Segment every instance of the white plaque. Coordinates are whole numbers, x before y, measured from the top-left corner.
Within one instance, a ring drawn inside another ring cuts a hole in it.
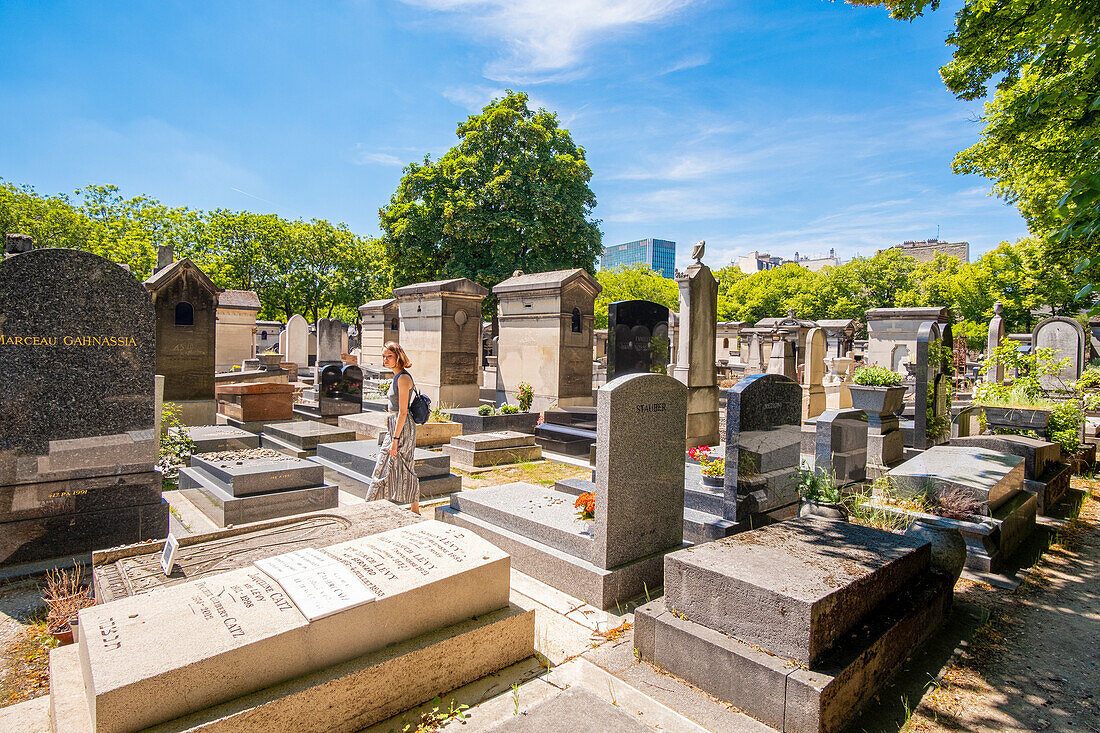
[[[341,564],[336,564],[306,571],[278,580],[280,585],[302,613],[310,622],[375,600],[376,598],[351,571]]]
[[[285,577],[308,570],[327,566],[338,562],[332,556],[313,548],[306,548],[255,561],[253,564],[262,571],[277,581]]]
[[[306,548],[259,560],[253,564],[278,583],[308,621],[313,621],[362,604],[376,600],[376,596],[340,561],[331,555],[313,548]]]
[[[171,575],[172,570],[176,553],[179,547],[179,541],[173,534],[169,533],[164,546],[161,556],[161,563],[164,574],[167,576]]]

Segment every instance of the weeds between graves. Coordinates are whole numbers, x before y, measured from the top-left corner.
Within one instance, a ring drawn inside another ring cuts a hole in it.
[[[410,722],[400,729],[401,733],[430,733],[439,729],[451,722],[456,720],[464,724],[467,717],[466,711],[470,706],[463,704],[456,704],[456,700],[452,698],[446,710],[441,709],[442,701],[441,697],[435,697],[430,702],[434,707],[429,711],[422,713],[419,720],[415,723]]]
[[[163,491],[177,489],[178,473],[180,468],[187,466],[196,446],[181,419],[182,408],[174,403],[164,402],[162,410],[162,428],[159,442],[158,465],[163,475]]]

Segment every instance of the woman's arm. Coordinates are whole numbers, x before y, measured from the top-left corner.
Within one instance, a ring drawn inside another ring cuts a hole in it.
[[[396,456],[398,451],[398,439],[401,434],[408,416],[408,409],[412,378],[406,372],[397,377],[398,401],[399,407],[398,416],[391,442],[391,446],[389,452],[391,456]],[[408,379],[402,379],[400,378],[408,375]]]

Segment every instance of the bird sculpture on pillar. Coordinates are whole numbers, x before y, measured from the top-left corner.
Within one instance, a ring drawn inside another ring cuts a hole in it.
[[[701,264],[701,260],[704,254],[705,248],[705,240],[702,240],[697,243],[694,246],[692,254],[692,258],[698,263]]]

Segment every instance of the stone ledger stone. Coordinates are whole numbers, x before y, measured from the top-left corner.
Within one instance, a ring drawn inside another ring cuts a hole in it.
[[[378,444],[366,441],[349,441],[318,445],[317,455],[311,459],[332,471],[329,475],[343,490],[360,497],[370,499],[371,479],[376,463],[379,449]],[[450,472],[451,459],[448,455],[418,448],[414,452],[415,471],[419,480],[421,497],[441,496],[461,490],[461,477]]]
[[[529,460],[536,460],[542,458],[542,447],[536,444],[532,435],[510,431],[457,436],[441,449],[457,464],[469,467],[480,467],[513,463]]]
[[[937,446],[912,458],[889,472],[895,492],[910,496],[923,493],[940,493],[950,489],[958,490],[984,504],[982,512],[987,515],[1020,490],[1024,477],[1024,459],[1020,456],[979,448],[948,446]]]
[[[258,435],[242,429],[226,425],[207,425],[184,428],[195,445],[194,453],[202,453],[255,448],[260,447],[260,439]]]
[[[316,454],[317,447],[322,444],[355,440],[355,430],[333,426],[317,421],[308,420],[265,425],[263,439],[265,447],[270,447],[298,458],[303,458]]]
[[[379,651],[386,647],[508,607],[509,559],[506,554],[467,531],[428,521],[327,547],[322,551],[376,599],[310,622],[275,579],[256,568],[243,568],[80,611],[79,658],[93,726],[98,733],[114,733],[152,726]],[[172,629],[173,644],[164,645],[164,629]]]

